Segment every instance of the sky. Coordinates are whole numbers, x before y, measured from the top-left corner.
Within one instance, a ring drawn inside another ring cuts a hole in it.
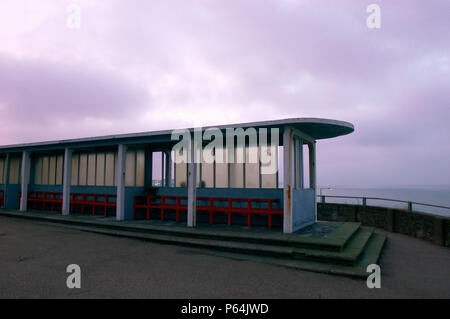
[[[450,4],[448,0],[331,1],[293,0],[126,0],[73,1],[55,0],[1,0],[0,8],[0,145],[124,133],[302,117],[317,117],[353,122],[356,132],[346,136],[319,141],[317,145],[318,184],[329,186],[381,187],[411,185],[450,185]],[[374,11],[366,12],[370,4],[379,5],[379,28],[369,28],[367,21]]]

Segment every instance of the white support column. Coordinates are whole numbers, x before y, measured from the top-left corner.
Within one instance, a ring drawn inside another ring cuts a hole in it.
[[[7,204],[8,192],[9,179],[10,167],[10,161],[11,157],[9,153],[7,153],[6,156],[6,160],[4,172],[4,199],[3,208],[9,208]]]
[[[300,189],[304,189],[304,161],[303,146],[303,142],[305,142],[301,139],[298,139],[298,143],[297,147],[298,151],[298,155],[299,155],[297,159],[298,163],[299,170],[297,173],[298,177],[299,175],[298,188]]]
[[[167,151],[166,153],[165,151],[165,165],[166,177],[165,186],[167,187],[171,187],[172,163],[171,151]]]
[[[316,200],[316,189],[317,185],[316,184],[316,170],[317,172],[316,165],[316,143],[315,141],[313,142],[308,144],[309,150],[309,164],[310,188],[314,190],[314,203]],[[315,219],[317,223],[317,205],[315,202]]]
[[[283,160],[284,164],[283,168],[284,172],[284,192],[283,196],[284,202],[283,229],[283,233],[292,233],[293,229],[292,203],[292,191],[295,186],[295,164],[294,160],[295,154],[295,148],[293,136],[293,132],[292,128],[286,127],[283,133]]]
[[[309,150],[309,168],[310,184],[310,188],[315,189],[316,189],[316,142],[314,142],[308,144]]]
[[[116,220],[121,221],[125,219],[125,180],[126,158],[126,153],[127,147],[121,143],[118,147],[118,159],[116,176],[117,178],[117,186],[116,209]]]
[[[67,148],[65,150],[64,156],[64,160],[63,183],[63,193],[62,197],[63,201],[62,206],[62,215],[69,215],[70,213],[70,191],[71,187],[72,167],[72,155],[73,151],[71,149]]]
[[[164,171],[165,162],[164,157],[165,159],[165,155],[164,151],[161,151],[161,187],[164,187],[165,185]]]
[[[197,167],[197,163],[195,163],[195,155],[194,140],[191,140],[191,145],[188,156],[189,156],[188,171],[188,203],[187,226],[190,227],[196,227],[196,187]]]
[[[21,181],[21,192],[20,207],[20,211],[26,211],[27,209],[28,187],[28,183],[30,164],[30,153],[26,151],[25,150],[22,154]]]

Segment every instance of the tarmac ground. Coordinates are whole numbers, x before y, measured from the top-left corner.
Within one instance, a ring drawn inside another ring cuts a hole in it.
[[[264,263],[223,257],[211,251],[159,244],[138,240],[114,237],[71,229],[58,225],[0,216],[0,298],[289,298],[450,298],[450,249],[400,234],[387,233],[388,239],[380,260],[381,272],[381,289],[368,289],[365,280],[290,269]],[[65,268],[70,264],[78,264],[81,269],[81,289],[67,289],[66,280],[69,275]]]

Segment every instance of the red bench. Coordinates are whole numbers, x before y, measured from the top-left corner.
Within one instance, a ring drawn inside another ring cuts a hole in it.
[[[4,203],[4,190],[0,190],[0,207],[3,207]]]
[[[73,212],[76,204],[81,206],[81,211],[84,215],[85,211],[85,206],[92,206],[92,215],[96,215],[96,206],[103,206],[103,215],[107,217],[108,207],[116,207],[116,202],[111,199],[116,199],[116,195],[102,194],[73,193],[71,194],[70,203],[71,207],[70,211]],[[28,192],[28,196],[27,201],[31,208],[44,210],[48,208],[46,204],[50,204],[50,210],[53,211],[55,210],[55,204],[62,205],[62,192],[49,192],[38,191],[34,192]],[[21,194],[19,191],[19,204],[20,202]]]
[[[103,212],[104,216],[107,216],[108,207],[116,207],[116,201],[111,199],[116,199],[116,195],[100,194],[75,193],[74,193],[72,193],[70,202],[71,206],[71,213],[74,209],[74,205],[81,205],[81,211],[83,215],[85,212],[85,206],[92,206],[92,215],[96,215],[96,207],[103,206]]]
[[[27,203],[30,208],[46,210],[47,209],[47,204],[50,204],[50,210],[53,211],[55,210],[55,204],[62,205],[62,192],[49,192],[37,191],[35,192],[28,192],[27,197]],[[21,193],[19,191],[19,202],[18,206],[20,207]]]
[[[250,228],[252,224],[252,215],[257,214],[261,214],[268,215],[268,227],[272,229],[272,215],[283,215],[283,209],[273,209],[273,203],[278,202],[278,199],[260,199],[238,198],[197,197],[197,202],[208,202],[207,206],[197,203],[197,211],[209,213],[209,223],[213,225],[214,219],[214,213],[228,213],[228,219],[227,223],[230,227],[232,224],[232,214],[235,213],[247,214],[247,224]],[[180,222],[180,211],[187,211],[187,196],[134,196],[133,215],[135,220],[136,218],[137,209],[146,209],[146,219],[150,219],[151,209],[160,209],[161,215],[161,220],[165,220],[165,210],[174,210],[176,213],[176,221]],[[257,208],[253,205],[254,203],[267,204],[267,208]],[[233,203],[246,203],[246,207],[239,207],[233,206]],[[225,203],[226,205],[220,206],[216,206],[216,203]],[[160,203],[152,203],[152,200],[156,200]],[[169,200],[173,203],[168,203]]]

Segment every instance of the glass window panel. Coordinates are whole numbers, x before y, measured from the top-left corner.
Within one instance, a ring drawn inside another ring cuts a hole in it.
[[[64,156],[62,155],[58,155],[57,158],[56,179],[56,184],[58,185],[62,185],[63,183],[63,168]]]
[[[96,185],[100,186],[104,186],[105,168],[105,153],[97,153],[96,166]]]
[[[143,187],[145,183],[145,151],[143,150],[138,150],[136,154],[136,186],[141,187]]]
[[[95,186],[96,172],[96,153],[92,153],[88,154],[88,169],[87,184],[90,186]]]
[[[48,156],[44,156],[43,158],[42,167],[42,184],[44,185],[48,185],[49,181],[49,158]]]
[[[135,151],[127,151],[126,154],[126,162],[125,181],[125,186],[135,186]]]
[[[79,178],[78,185],[85,186],[87,183],[87,168],[88,158],[87,154],[80,154],[79,165]]]
[[[78,185],[78,180],[79,162],[79,154],[73,154],[72,157],[72,170],[71,185]]]
[[[49,179],[48,183],[49,185],[53,185],[55,184],[56,176],[56,158],[55,156],[51,156],[50,158],[49,156]]]
[[[162,152],[153,152],[152,157],[152,185],[154,186],[161,187],[162,185]]]
[[[113,186],[115,183],[114,179],[115,175],[114,160],[114,153],[111,152],[106,154],[105,173],[105,186]]]

